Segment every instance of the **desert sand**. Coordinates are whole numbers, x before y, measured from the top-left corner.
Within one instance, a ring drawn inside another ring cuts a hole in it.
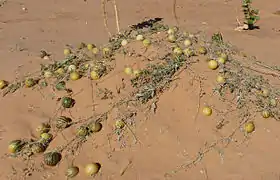
[[[65,179],[65,169],[72,163],[80,168],[80,172],[74,179],[91,179],[86,177],[83,169],[87,163],[98,162],[102,165],[100,171],[94,178],[102,180],[159,180],[163,179],[190,180],[259,180],[263,179],[276,180],[280,178],[279,130],[280,124],[272,118],[265,119],[260,116],[255,116],[252,120],[256,122],[256,130],[248,138],[239,132],[231,139],[233,143],[226,147],[217,145],[208,152],[193,166],[180,168],[179,172],[174,172],[179,166],[195,159],[200,151],[206,146],[231,133],[239,121],[235,120],[238,112],[230,112],[226,118],[230,123],[220,130],[215,129],[219,115],[218,111],[223,111],[228,108],[215,96],[211,94],[216,79],[216,74],[201,63],[197,63],[193,67],[194,73],[203,75],[206,79],[199,81],[194,79],[191,73],[187,71],[180,74],[180,79],[172,82],[171,87],[158,97],[155,113],[145,113],[148,109],[139,109],[137,116],[133,120],[135,124],[131,130],[127,129],[123,140],[119,142],[113,131],[115,118],[128,109],[123,107],[112,112],[109,119],[103,123],[103,129],[76,150],[75,155],[65,158],[55,167],[47,167],[42,170],[42,155],[37,155],[28,162],[6,156],[9,142],[15,139],[21,138],[30,139],[39,135],[34,131],[39,124],[52,118],[58,107],[58,102],[50,96],[54,93],[50,89],[34,90],[23,88],[14,93],[0,98],[0,149],[1,159],[0,180],[16,180],[20,179],[35,180],[43,179],[54,180]],[[108,34],[104,27],[101,5],[101,1],[70,1],[62,0],[38,1],[6,0],[0,9],[0,79],[11,81],[17,78],[21,78],[29,72],[34,72],[40,69],[40,64],[50,61],[39,57],[40,51],[45,50],[51,54],[51,59],[58,60],[64,59],[63,50],[66,44],[77,45],[82,42],[100,45],[108,42]],[[253,1],[253,6],[260,10],[260,19],[257,23],[260,29],[240,32],[233,29],[237,26],[236,17],[242,21],[243,16],[240,1],[193,0],[177,0],[176,11],[181,29],[193,32],[201,31],[209,37],[216,32],[221,32],[225,41],[229,42],[250,56],[254,56],[260,61],[273,66],[280,66],[279,58],[280,54],[280,16],[273,13],[280,9],[280,2],[276,0],[266,2],[259,0]],[[117,98],[102,100],[96,96],[99,87],[107,88],[115,93],[117,87],[122,86],[122,81],[127,84],[126,88],[130,91],[129,79],[123,72],[124,67],[131,66],[143,67],[142,62],[136,62],[119,56],[116,62],[116,69],[99,84],[92,87],[86,78],[66,84],[73,90],[75,99],[77,103],[71,110],[62,112],[77,121],[88,116],[97,114],[107,110],[110,103],[116,101]],[[121,30],[146,18],[162,17],[165,24],[172,26],[176,24],[172,11],[173,6],[172,1],[146,0],[134,1],[117,0],[119,11],[120,26]],[[75,128],[69,128],[63,134],[57,135],[48,148],[48,150],[55,148],[69,141],[75,132]],[[112,2],[110,0],[106,6],[108,14],[108,25],[111,33],[116,33],[116,25]],[[206,117],[201,114],[201,108],[207,103],[214,107],[212,116]],[[279,77],[266,76],[274,86],[279,87]],[[202,88],[205,95],[200,100],[200,107],[198,107],[198,98]],[[92,94],[95,94],[95,101],[92,105]],[[133,134],[138,138],[135,144]]]

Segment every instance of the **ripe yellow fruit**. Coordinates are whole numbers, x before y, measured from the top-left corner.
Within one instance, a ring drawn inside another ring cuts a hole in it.
[[[272,107],[276,107],[277,105],[277,100],[276,99],[272,99],[270,100],[270,104]]]
[[[53,74],[51,71],[45,71],[44,73],[44,77],[47,78],[51,78]]]
[[[29,88],[34,86],[36,83],[36,82],[33,78],[29,78],[25,80],[25,86]]]
[[[69,65],[68,68],[68,72],[72,72],[76,70],[78,68],[74,65]]]
[[[173,43],[177,40],[176,39],[175,35],[172,34],[168,36],[168,41],[172,43]]]
[[[147,46],[151,45],[151,41],[148,39],[144,39],[143,42],[142,42],[145,47],[149,47]]]
[[[67,48],[65,49],[64,50],[64,55],[67,56],[71,54],[71,50]]]
[[[8,146],[8,151],[11,153],[16,153],[20,151],[24,145],[24,142],[20,140],[14,140],[10,142]]]
[[[207,54],[207,49],[205,47],[201,46],[200,48],[199,46],[198,53],[203,55]]]
[[[91,71],[90,75],[93,80],[98,80],[100,77],[98,73],[99,72],[93,71]]]
[[[226,59],[222,57],[218,57],[217,61],[221,64],[225,64],[226,63]]]
[[[228,60],[228,55],[224,53],[221,53],[220,56],[222,58],[226,61]]]
[[[133,72],[132,68],[128,67],[127,66],[124,70],[125,74],[130,75],[133,73]]]
[[[218,68],[218,64],[217,61],[213,60],[210,60],[208,63],[208,67],[213,70],[217,69]]]
[[[218,75],[216,79],[217,82],[221,84],[225,83],[225,78],[223,76],[219,75]]]
[[[133,70],[133,74],[135,77],[139,77],[140,76],[140,72],[142,71],[138,70]]]
[[[175,49],[174,47],[173,53],[177,55],[182,55],[183,53],[182,49],[178,47],[176,47]]]
[[[98,54],[99,53],[99,49],[96,47],[92,49],[92,53],[94,54]]]
[[[122,46],[126,46],[128,43],[129,42],[125,39],[123,40],[122,40],[121,44]]]
[[[264,88],[263,90],[262,88],[262,94],[264,97],[268,97],[270,95],[270,91],[268,89]]]
[[[103,50],[103,55],[108,55],[110,52],[111,51],[110,48],[106,47],[104,48],[103,48],[102,52]]]
[[[144,36],[140,34],[136,36],[136,40],[139,41],[143,41],[144,40]]]
[[[255,130],[255,126],[253,122],[248,122],[244,125],[244,129],[246,133],[251,133]]]
[[[166,32],[169,34],[175,34],[178,30],[178,28],[176,27],[171,27],[173,28],[168,28],[170,29]]]
[[[212,109],[209,107],[204,107],[202,111],[202,113],[206,116],[211,116],[212,114]]]
[[[43,141],[50,142],[52,140],[53,136],[52,134],[48,133],[42,133],[40,136],[42,140]]]
[[[63,75],[65,72],[66,71],[62,68],[58,68],[55,72],[60,75]]]
[[[184,41],[184,45],[187,47],[191,46],[192,44],[191,40],[187,39],[185,40]]]
[[[270,112],[268,110],[264,110],[263,112],[262,110],[262,114],[263,118],[269,118],[270,116]]]
[[[170,28],[167,32],[169,34],[174,34],[175,33],[174,29]]]
[[[88,176],[92,176],[98,173],[101,167],[102,166],[98,163],[90,163],[92,164],[87,164],[85,168],[85,174]]]
[[[79,73],[74,71],[75,72],[71,72],[70,75],[70,79],[74,81],[80,79],[80,77]]]
[[[121,129],[124,128],[125,124],[126,123],[122,120],[118,120],[115,122],[115,126],[117,129]]]
[[[4,80],[0,80],[0,89],[3,89],[8,86],[8,82]]]
[[[195,55],[194,51],[191,49],[190,48],[186,48],[183,52],[187,57],[190,57]]]
[[[83,68],[84,66],[84,70],[85,68],[87,70],[90,66],[90,64],[84,64]]]
[[[92,51],[95,46],[92,44],[87,44],[87,49],[91,51]]]

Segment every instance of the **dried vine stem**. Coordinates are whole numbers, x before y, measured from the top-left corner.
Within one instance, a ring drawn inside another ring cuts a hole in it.
[[[104,25],[105,28],[110,38],[112,35],[109,30],[107,20],[108,20],[106,10],[106,2],[105,1],[107,0],[101,0],[101,4],[103,13]]]
[[[119,21],[119,17],[117,5],[116,0],[113,0],[115,14],[116,22],[117,29],[117,33],[120,34],[120,28]]]
[[[179,28],[179,23],[178,18],[176,12],[176,10],[177,0],[173,0],[173,10],[172,8],[173,15],[175,19],[177,25]]]

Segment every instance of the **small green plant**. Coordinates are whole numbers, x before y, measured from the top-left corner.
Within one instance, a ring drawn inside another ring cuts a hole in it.
[[[252,8],[251,3],[252,5],[252,0],[243,0],[243,2],[242,6],[245,18],[245,20],[244,24],[247,24],[248,25],[248,29],[250,29],[250,30],[255,28],[255,23],[260,19],[259,14],[259,10]]]

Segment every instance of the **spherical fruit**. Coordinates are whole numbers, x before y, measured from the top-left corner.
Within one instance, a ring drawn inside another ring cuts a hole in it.
[[[39,142],[37,142],[31,145],[31,149],[32,153],[36,154],[44,152],[46,148],[47,147],[43,146],[45,145]]]
[[[108,55],[110,52],[110,48],[106,47],[104,48],[103,49],[103,55]]]
[[[124,70],[125,74],[130,75],[133,73],[133,72],[132,68],[128,67],[127,66]]]
[[[91,51],[92,51],[92,50],[95,46],[92,44],[87,44],[87,49]]]
[[[168,36],[168,41],[172,43],[173,43],[177,40],[176,39],[175,35],[172,34]]]
[[[192,44],[191,40],[187,39],[185,40],[184,41],[184,45],[187,47],[191,46]]]
[[[23,147],[25,143],[23,141],[19,140],[14,140],[10,142],[8,147],[8,151],[11,153],[15,153],[20,152]]]
[[[36,129],[36,130],[39,134],[48,133],[49,132],[51,128],[50,124],[46,123],[41,123]]]
[[[74,106],[75,102],[75,100],[70,97],[64,97],[61,99],[62,107],[66,108],[70,108]]]
[[[84,64],[83,67],[86,71],[90,66],[90,64]]]
[[[94,122],[90,124],[89,127],[90,131],[93,132],[99,132],[102,128],[102,124],[98,122]]]
[[[223,76],[219,75],[218,75],[216,79],[217,82],[221,84],[225,83],[225,78]]]
[[[71,73],[70,74],[70,79],[74,81],[80,79],[80,76],[78,72],[73,72]]]
[[[140,34],[141,35],[137,35],[136,38],[136,40],[141,41],[145,40],[144,39],[144,36]]]
[[[262,88],[262,94],[264,97],[268,97],[270,95],[270,91],[269,90],[264,88],[263,90]]]
[[[263,118],[269,118],[270,116],[270,112],[268,110],[264,110],[263,112],[262,110],[262,114]]]
[[[41,137],[41,141],[47,143],[51,142],[52,138],[53,140],[53,135],[49,133],[43,133],[39,136]]]
[[[207,54],[207,49],[205,47],[201,46],[200,48],[199,46],[198,53],[203,55]]]
[[[204,107],[202,111],[202,113],[206,116],[211,116],[212,114],[212,109],[209,107]]]
[[[226,60],[222,57],[218,57],[217,61],[221,64],[225,64],[226,62]]]
[[[29,78],[25,80],[25,86],[29,88],[34,86],[36,83],[36,82],[33,78]]]
[[[217,69],[218,68],[218,64],[217,61],[213,60],[210,60],[208,63],[208,67],[213,70]]]
[[[74,65],[69,65],[67,70],[69,71],[67,72],[71,72],[76,71],[77,67]]]
[[[129,42],[125,39],[124,38],[121,42],[122,47],[123,46],[126,46],[128,43]]]
[[[66,89],[66,85],[65,81],[60,81],[62,82],[59,82],[55,85],[57,86],[55,86],[58,91],[61,91]]]
[[[92,53],[94,54],[98,54],[99,53],[99,49],[95,47],[95,48],[92,49]]]
[[[147,46],[151,45],[151,41],[148,39],[144,39],[143,42],[142,42],[145,47],[149,47]]]
[[[54,166],[58,164],[62,158],[62,155],[60,153],[53,151],[55,152],[49,152],[44,154],[44,161],[46,165],[50,166]]]
[[[71,50],[67,48],[65,49],[64,50],[64,55],[67,56],[71,54]]]
[[[221,53],[220,56],[222,58],[226,61],[228,60],[228,55],[224,53]]]
[[[187,48],[182,52],[188,57],[190,57],[195,55],[194,51],[189,48]]]
[[[55,72],[59,75],[63,75],[65,72],[66,71],[62,68],[58,68]]]
[[[171,27],[173,28],[169,28],[167,32],[169,34],[175,34],[178,30],[178,28],[176,27]]]
[[[133,70],[133,74],[135,77],[139,77],[141,72],[140,70]]]
[[[87,138],[85,137],[89,135],[89,131],[88,127],[82,126],[81,126],[77,129],[76,134],[77,136],[81,138]]]
[[[255,130],[255,126],[253,122],[248,122],[244,125],[244,129],[246,133],[251,133]]]
[[[124,128],[125,124],[126,123],[122,120],[118,120],[115,122],[115,126],[117,129],[121,129]]]
[[[92,164],[87,164],[85,168],[85,174],[88,176],[92,176],[98,173],[101,167],[102,166],[98,163],[90,163]]]
[[[176,47],[175,49],[174,47],[173,53],[177,55],[182,55],[183,53],[182,49],[178,47]]]
[[[68,178],[72,178],[76,176],[77,176],[77,175],[79,172],[79,168],[76,166],[72,166],[68,167],[65,173],[65,176]]]
[[[44,73],[44,77],[47,78],[51,78],[53,74],[51,71],[45,71]]]
[[[93,80],[98,80],[100,78],[98,73],[95,71],[91,71],[90,75]]]
[[[8,86],[8,83],[4,80],[0,80],[0,89],[3,89]]]
[[[277,100],[276,99],[272,99],[270,100],[270,104],[272,107],[276,107],[277,105]]]
[[[57,118],[56,121],[56,128],[61,130],[67,128],[71,125],[72,121],[72,119],[68,117],[64,116],[61,116]]]
[[[167,33],[170,34],[174,34],[175,33],[174,29],[170,28],[171,29],[168,29]]]

